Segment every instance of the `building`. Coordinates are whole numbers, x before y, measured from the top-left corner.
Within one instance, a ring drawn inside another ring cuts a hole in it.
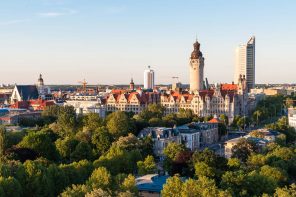
[[[276,138],[279,134],[279,132],[275,131],[271,131],[267,129],[258,129],[260,130],[256,130],[261,133],[263,137],[256,137],[248,135],[245,135],[245,136],[232,139],[225,142],[224,149],[224,156],[227,158],[231,158],[231,157],[233,153],[233,147],[238,144],[239,141],[244,138],[251,141],[255,142],[260,151],[264,150],[263,149],[268,143],[273,142],[277,139]]]
[[[254,36],[250,38],[250,40],[244,45],[239,45],[236,50],[236,63],[235,70],[234,81],[238,83],[239,76],[241,75],[246,77],[247,86],[247,90],[253,89],[255,86],[255,38]]]
[[[191,92],[202,90],[204,85],[203,83],[204,73],[204,59],[201,51],[200,50],[200,42],[199,44],[197,40],[193,45],[194,47],[194,49],[192,53],[191,52],[190,63],[190,91],[193,91]]]
[[[294,127],[296,130],[296,109],[294,108],[289,108],[288,111],[288,118],[289,126]]]
[[[68,99],[62,104],[65,106],[73,106],[76,112],[76,114],[80,115],[90,113],[95,113],[99,114],[100,117],[104,118],[106,115],[106,109],[104,103],[106,101],[99,96],[97,95],[93,95],[78,93],[73,94],[75,95],[70,95]]]
[[[144,89],[154,89],[155,83],[155,77],[154,70],[151,69],[149,65],[148,68],[149,69],[144,70]]]
[[[192,122],[192,123],[176,127],[176,131],[178,132],[181,137],[182,142],[184,143],[186,147],[192,151],[194,151],[201,148],[201,147],[205,147],[214,143],[218,142],[219,137],[218,132],[218,123],[202,123]]]
[[[16,109],[26,109],[32,111],[40,111],[44,110],[47,106],[50,106],[55,104],[54,101],[45,100],[41,99],[33,99],[35,100],[30,100],[18,101],[11,105],[10,107]]]
[[[148,104],[159,103],[159,94],[154,92],[144,92],[141,90],[136,91],[138,92],[133,92],[115,91],[111,92],[107,98],[106,103],[106,110],[109,112],[120,111],[133,112],[136,114],[140,113],[140,112],[148,106]]]
[[[180,109],[188,109],[192,110],[194,114],[204,117],[206,116],[215,115],[220,116],[218,115],[224,114],[228,116],[231,123],[235,115],[244,115],[246,112],[248,97],[247,93],[245,89],[245,79],[241,77],[239,84],[217,84],[209,90],[204,90],[196,91],[192,93],[184,91],[179,92],[177,91],[172,91],[161,94],[160,99],[160,104],[165,107],[165,114],[178,113]]]
[[[153,150],[155,155],[161,157],[159,158],[163,158],[163,150],[167,147],[169,143],[174,142],[180,144],[181,142],[181,137],[175,129],[162,127],[147,127],[140,131],[138,135],[139,138],[143,138],[149,136],[152,138],[153,142]]]
[[[36,85],[15,85],[10,99],[10,103],[13,104],[19,101],[25,101],[33,99],[38,99],[39,97],[38,89],[37,89]]]

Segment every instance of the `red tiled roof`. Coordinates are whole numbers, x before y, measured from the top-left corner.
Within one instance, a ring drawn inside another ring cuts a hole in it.
[[[207,122],[209,123],[219,123],[220,122],[218,118],[212,118],[212,119]]]
[[[238,85],[236,84],[221,84],[221,90],[232,90],[230,91],[237,90],[238,89]]]

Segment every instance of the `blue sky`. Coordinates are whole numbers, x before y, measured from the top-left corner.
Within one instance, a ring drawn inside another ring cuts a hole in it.
[[[27,84],[34,83],[41,72],[44,76],[45,84],[73,84],[85,78],[90,84],[114,84],[129,83],[132,76],[136,84],[143,84],[143,70],[150,64],[156,73],[156,83],[172,83],[172,76],[178,76],[183,83],[189,83],[189,68],[188,63],[193,43],[197,37],[205,58],[205,74],[210,83],[229,82],[233,80],[235,56],[235,47],[248,41],[250,36],[256,35],[256,83],[295,83],[296,67],[295,51],[296,43],[296,1],[292,0],[195,0],[148,0],[46,0],[2,0],[0,4],[0,58],[1,78],[0,83],[10,83]]]

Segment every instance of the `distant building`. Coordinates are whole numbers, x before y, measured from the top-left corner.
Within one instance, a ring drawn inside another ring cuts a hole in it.
[[[102,98],[97,95],[92,95],[77,93],[74,95],[70,95],[68,99],[63,103],[63,105],[68,106],[73,106],[76,112],[76,114],[83,115],[81,114],[94,113],[100,114],[98,115],[103,118],[106,116],[106,109],[104,104],[102,103],[104,102]]]
[[[144,129],[140,131],[140,132],[138,135],[139,138],[143,138],[149,136],[152,138],[153,142],[153,148],[154,154],[160,157],[163,157],[163,150],[167,147],[169,143],[174,142],[180,144],[181,142],[181,137],[177,132],[175,129],[163,127],[148,127]]]
[[[148,68],[149,69],[144,70],[144,89],[154,89],[155,83],[154,79],[155,80],[154,70],[151,69],[149,65]]]
[[[106,102],[106,110],[110,112],[118,111],[133,112],[136,114],[138,114],[150,104],[157,103],[159,103],[159,95],[158,93],[150,92],[143,92],[142,90],[138,90],[140,91],[134,92],[114,91],[108,95]]]
[[[234,80],[237,84],[240,75],[245,76],[246,78],[247,86],[247,90],[253,89],[255,86],[255,38],[254,36],[250,38],[250,40],[246,43],[248,44],[238,46],[236,50],[236,64],[235,71]]]
[[[289,108],[288,111],[288,118],[289,126],[294,127],[296,130],[296,109],[294,108]]]
[[[15,86],[12,93],[11,98],[11,104],[13,104],[19,101],[25,101],[33,99],[38,99],[39,97],[38,89],[37,89],[36,85],[15,85]]]

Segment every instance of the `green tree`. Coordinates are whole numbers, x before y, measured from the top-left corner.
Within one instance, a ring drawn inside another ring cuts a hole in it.
[[[76,117],[76,113],[74,107],[72,106],[65,106],[61,108],[58,117],[57,122],[59,126],[62,130],[60,134],[62,136],[73,135],[78,124]]]
[[[134,127],[132,123],[128,117],[124,112],[119,111],[115,112],[114,112],[107,116],[107,128],[110,133],[116,138],[119,138],[120,136],[124,136],[126,135],[134,129]]]
[[[123,183],[122,181],[121,189],[124,191],[129,191],[135,195],[137,195],[138,191],[137,187],[136,186],[136,180],[134,176],[130,174],[124,179]]]
[[[163,126],[163,122],[162,119],[155,117],[154,117],[150,119],[149,119],[148,123],[149,121],[149,126],[154,127],[158,127]]]
[[[246,161],[251,154],[257,152],[257,148],[258,149],[256,145],[253,141],[242,138],[242,140],[241,138],[237,144],[233,146],[232,151],[232,157],[238,158],[239,159],[244,162]]]
[[[109,192],[103,190],[99,188],[97,189],[95,189],[85,195],[85,197],[111,197],[111,194],[110,196]]]
[[[288,188],[287,186],[283,188],[277,188],[274,194],[275,197],[295,197],[296,195],[296,184],[295,183],[291,184]]]
[[[172,160],[174,160],[179,152],[181,152],[185,150],[185,146],[183,144],[179,144],[174,142],[170,142],[172,143],[169,143],[167,147],[165,147],[165,149],[163,151],[164,155],[168,158]]]
[[[79,141],[70,136],[66,136],[64,139],[60,138],[55,142],[56,148],[60,155],[61,156],[66,159],[69,160],[71,155],[73,151],[74,153],[75,148],[79,142]]]
[[[4,126],[0,125],[0,162],[3,162],[4,161],[5,153],[5,142],[6,130]]]
[[[0,188],[4,189],[3,190],[3,196],[16,197],[20,197],[22,194],[22,188],[18,180],[12,177],[4,178],[5,177],[0,177]]]
[[[105,153],[110,147],[112,142],[112,137],[108,131],[105,127],[101,127],[97,129],[96,129],[92,136],[91,140],[92,144],[94,144],[96,148],[96,151],[101,155]]]
[[[90,131],[94,131],[99,128],[105,125],[104,124],[102,117],[101,119],[99,115],[100,114],[95,113],[89,113],[83,117],[83,126],[88,128]]]
[[[62,197],[83,197],[91,190],[88,186],[84,185],[74,185],[74,184],[71,186],[66,188],[60,195]]]
[[[171,177],[167,179],[165,185],[164,183],[163,190],[161,192],[161,196],[166,197],[178,197],[180,196],[180,192],[182,189],[183,185],[182,181],[179,177],[175,175],[176,176]]]
[[[18,145],[18,146],[32,149],[38,153],[39,153],[39,155],[44,157],[50,160],[57,160],[59,159],[59,155],[57,151],[55,146],[50,137],[50,134],[43,132],[39,131],[37,132],[31,132],[26,136],[22,139],[22,140]]]
[[[93,156],[92,150],[89,144],[85,142],[80,142],[75,148],[75,149],[71,154],[71,156],[70,154],[72,160],[78,161],[86,159],[86,160],[90,160],[94,157]]]
[[[92,172],[91,176],[88,181],[88,185],[93,189],[95,189],[100,188],[104,190],[104,189],[108,189],[111,183],[111,176],[107,169],[103,167],[99,167]]]
[[[145,159],[144,161],[139,161],[137,162],[138,170],[138,174],[142,175],[154,173],[156,170],[156,164],[153,157],[154,156],[148,155]]]
[[[195,167],[195,173],[197,177],[203,176],[208,177],[214,177],[215,175],[215,169],[212,167],[211,167],[204,162],[197,162],[194,167]]]
[[[58,196],[58,194],[59,194],[63,191],[65,187],[69,185],[69,180],[65,173],[62,169],[58,167],[54,164],[50,164],[47,170],[47,171],[50,181],[51,179],[53,183],[53,187],[54,191],[53,190],[54,196]]]

